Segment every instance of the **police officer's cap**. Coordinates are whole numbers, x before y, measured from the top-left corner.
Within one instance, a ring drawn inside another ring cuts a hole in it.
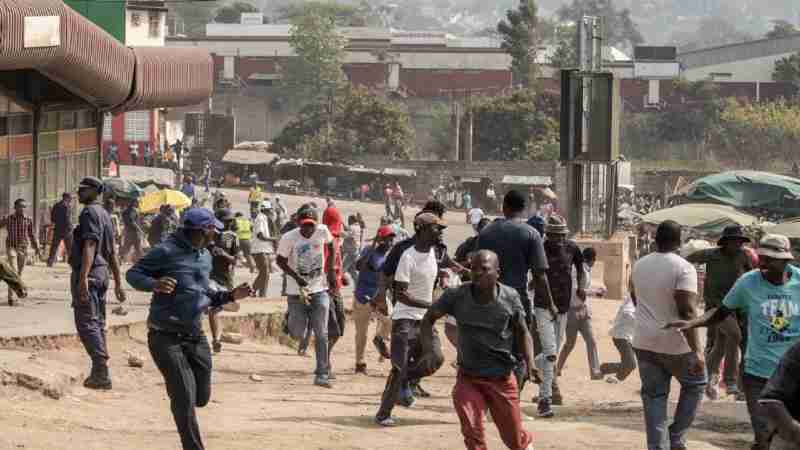
[[[96,189],[98,193],[103,193],[104,189],[104,185],[103,181],[96,177],[89,176],[82,179],[79,185],[79,188],[91,188]]]

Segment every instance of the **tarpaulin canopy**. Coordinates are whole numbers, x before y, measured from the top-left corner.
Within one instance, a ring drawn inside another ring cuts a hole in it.
[[[794,210],[800,214],[800,208],[792,204],[795,200],[800,199],[800,180],[785,176],[765,172],[749,171],[730,171],[701,178],[681,189],[680,193],[690,200],[701,202],[713,201],[740,208],[761,208],[780,211]]]
[[[704,203],[686,204],[653,212],[642,217],[642,221],[651,224],[658,224],[667,220],[673,220],[682,226],[696,229],[700,231],[714,234],[721,233],[725,226],[736,224],[746,226],[754,224],[757,220],[754,216],[738,211],[730,206]]]
[[[771,227],[765,228],[765,231],[771,234],[778,234],[783,235],[791,239],[800,239],[800,219],[793,219],[791,220],[785,221]]]
[[[104,178],[105,191],[118,198],[127,199],[134,199],[140,197],[143,193],[141,188],[137,184],[130,180],[121,178],[113,178]]]

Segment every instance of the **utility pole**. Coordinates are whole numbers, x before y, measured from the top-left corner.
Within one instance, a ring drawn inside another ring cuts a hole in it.
[[[457,162],[460,158],[460,114],[460,105],[456,100],[451,100],[451,132],[452,146],[451,159]]]
[[[465,146],[463,160],[470,162],[473,160],[473,122],[474,116],[471,105],[471,90],[467,90],[466,95],[465,103],[467,126],[465,141]]]

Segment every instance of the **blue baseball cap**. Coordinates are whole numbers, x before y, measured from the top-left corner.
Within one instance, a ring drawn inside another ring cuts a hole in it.
[[[218,231],[224,229],[224,225],[218,220],[210,210],[203,208],[191,208],[185,214],[183,220],[182,227],[186,229],[205,229],[211,226],[215,227]]]

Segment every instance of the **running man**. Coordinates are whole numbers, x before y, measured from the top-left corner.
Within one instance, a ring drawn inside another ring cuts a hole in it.
[[[472,282],[446,291],[438,301],[432,305],[423,319],[420,329],[423,353],[422,361],[435,363],[438,357],[434,345],[434,323],[444,315],[454,315],[458,325],[458,378],[452,394],[467,450],[488,449],[484,432],[484,414],[488,408],[504,443],[510,449],[533,449],[531,436],[522,425],[518,386],[513,372],[517,364],[514,347],[522,348],[529,369],[535,371],[533,341],[526,322],[525,313],[516,290],[499,283],[499,263],[496,253],[482,249],[471,257]]]

